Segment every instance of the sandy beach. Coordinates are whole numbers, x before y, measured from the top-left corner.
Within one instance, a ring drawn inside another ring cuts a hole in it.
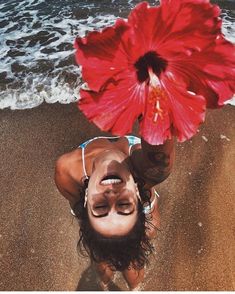
[[[63,153],[71,151],[88,138],[102,134],[96,127],[88,123],[83,115],[78,110],[75,104],[64,105],[60,104],[44,104],[36,108],[22,111],[2,110],[0,114],[0,191],[0,290],[38,290],[42,291],[99,290],[94,270],[88,259],[79,256],[76,247],[79,227],[75,218],[71,215],[67,201],[60,195],[54,183],[54,167],[56,159]],[[162,225],[162,230],[154,241],[156,250],[147,269],[144,290],[164,291],[168,290],[235,290],[235,240],[234,236],[235,212],[234,196],[235,192],[235,122],[234,118],[235,108],[228,105],[222,109],[207,112],[207,118],[199,133],[191,140],[177,145],[175,166],[170,177],[156,188],[160,195],[160,206]],[[128,290],[120,274],[119,273],[111,287],[112,290]]]

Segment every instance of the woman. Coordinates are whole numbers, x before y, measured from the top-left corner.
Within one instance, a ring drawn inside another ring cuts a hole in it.
[[[154,146],[139,138],[131,136],[123,137],[96,137],[80,145],[79,148],[59,158],[56,165],[55,180],[57,186],[62,195],[69,200],[72,210],[79,219],[80,227],[80,238],[79,242],[80,250],[84,249],[95,263],[97,271],[100,277],[100,285],[103,290],[108,290],[108,284],[112,278],[115,270],[121,271],[131,290],[137,290],[144,277],[144,268],[149,254],[152,250],[150,240],[155,234],[160,222],[156,196],[153,186],[165,180],[171,172],[174,155],[174,139],[166,141],[163,145]]]

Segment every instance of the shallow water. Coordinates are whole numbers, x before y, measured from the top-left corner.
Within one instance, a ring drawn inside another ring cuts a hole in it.
[[[73,43],[76,36],[83,36],[89,31],[100,29],[108,25],[112,25],[118,16],[126,18],[131,8],[141,1],[133,0],[126,1],[122,0],[117,1],[105,0],[98,1],[92,0],[85,0],[81,1],[73,0],[59,0],[55,1],[37,0],[0,0],[0,109],[9,107],[12,109],[23,109],[36,107],[44,101],[48,103],[60,102],[61,103],[69,103],[78,100],[78,89],[81,84],[81,75],[80,68],[74,63],[74,54]],[[219,4],[222,9],[223,27],[223,31],[227,38],[235,43],[235,29],[234,25],[235,13],[234,1],[212,1]],[[150,5],[156,3],[156,1],[149,1]]]

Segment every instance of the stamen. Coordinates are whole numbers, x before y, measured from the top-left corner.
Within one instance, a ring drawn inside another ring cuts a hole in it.
[[[154,119],[153,120],[155,124],[157,122],[158,114],[158,113],[155,113],[154,115]]]

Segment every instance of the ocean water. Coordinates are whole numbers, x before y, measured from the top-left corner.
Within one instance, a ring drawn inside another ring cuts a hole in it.
[[[84,36],[88,31],[97,30],[113,24],[118,17],[126,17],[134,6],[142,1],[132,0],[52,0],[0,0],[0,109],[8,108],[13,109],[23,109],[36,107],[44,101],[48,103],[69,103],[79,100],[78,92],[82,83],[80,67],[75,64],[73,43],[76,36]],[[222,9],[223,29],[226,38],[235,43],[235,0],[212,1],[219,4]],[[152,5],[158,3],[158,1],[148,1]]]

